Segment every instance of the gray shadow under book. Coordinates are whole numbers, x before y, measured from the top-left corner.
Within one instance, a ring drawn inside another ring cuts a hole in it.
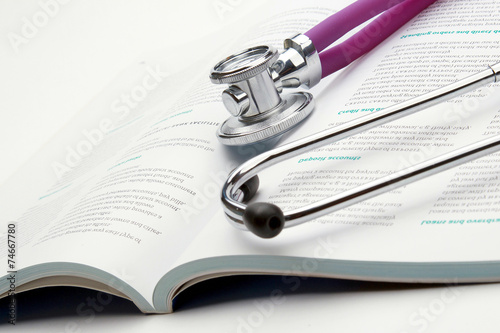
[[[291,300],[295,296],[307,294],[325,294],[388,291],[443,287],[442,285],[389,283],[317,278],[310,278],[304,279],[292,277],[300,280],[296,289],[293,288],[294,284],[289,280],[284,280],[282,276],[259,276],[238,276],[218,278],[199,283],[182,292],[174,301],[174,312],[187,311],[192,309],[241,300],[268,297],[275,290],[279,290]],[[99,317],[114,316],[144,316],[131,301],[93,290],[74,287],[49,287],[16,294],[17,310],[17,323],[58,318],[95,315]],[[7,315],[10,299],[4,297],[0,302],[1,316],[0,325],[8,325]],[[93,300],[101,299],[102,303],[96,302],[94,309],[88,304],[88,299]]]

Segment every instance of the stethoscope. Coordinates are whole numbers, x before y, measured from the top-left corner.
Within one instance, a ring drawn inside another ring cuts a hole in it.
[[[228,57],[215,65],[210,74],[211,81],[219,84],[224,83],[231,84],[222,94],[222,101],[232,116],[219,127],[217,134],[220,142],[227,145],[239,145],[252,144],[278,136],[291,129],[308,116],[313,109],[312,94],[305,92],[295,92],[284,96],[280,95],[284,88],[313,87],[323,78],[344,67],[372,49],[386,38],[436,0],[360,0],[329,17],[305,33],[285,40],[283,53],[279,54],[275,48],[268,46],[253,47]],[[327,144],[332,143],[414,113],[488,84],[496,82],[500,67],[499,63],[459,81],[420,96],[276,148],[263,153],[247,161],[232,171],[223,186],[221,197],[225,214],[229,222],[237,228],[250,231],[263,238],[272,238],[279,234],[283,228],[292,227],[328,214],[431,175],[494,152],[500,149],[500,135],[467,146],[322,200],[284,213],[277,205],[265,202],[247,203],[257,192],[259,185],[258,173],[272,165]],[[331,44],[353,28],[380,13],[383,13],[354,35],[343,42],[325,50]],[[370,36],[361,47],[355,43],[360,36]]]

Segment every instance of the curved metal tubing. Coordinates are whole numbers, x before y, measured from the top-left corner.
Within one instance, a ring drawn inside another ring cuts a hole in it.
[[[246,205],[236,199],[241,194],[239,188],[246,182],[263,170],[275,164],[327,144],[333,143],[362,132],[412,114],[439,103],[469,92],[487,84],[497,82],[497,76],[500,71],[500,62],[485,70],[433,91],[368,115],[356,119],[336,127],[322,131],[305,138],[284,145],[263,153],[242,164],[231,173],[225,183],[222,190],[222,197],[223,207],[230,223],[238,228],[246,230],[242,218]],[[440,156],[404,170],[395,173],[323,200],[284,213],[285,219],[285,228],[297,225],[344,208],[351,205],[425,177],[453,167],[457,165],[488,154],[500,149],[500,136],[496,136]],[[243,198],[247,201],[251,198]]]

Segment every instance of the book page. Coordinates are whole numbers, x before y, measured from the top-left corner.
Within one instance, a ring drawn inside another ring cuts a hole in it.
[[[210,220],[218,208],[220,186],[229,172],[240,162],[253,156],[258,152],[244,148],[228,149],[218,142],[214,131],[228,115],[220,102],[222,87],[211,84],[205,74],[195,88],[189,88],[172,106],[160,98],[181,76],[171,76],[162,68],[139,66],[139,84],[153,85],[156,79],[160,88],[151,91],[134,87],[124,98],[112,103],[114,114],[125,117],[118,123],[104,120],[99,123],[100,128],[85,130],[86,140],[68,147],[66,159],[58,165],[58,182],[36,199],[38,203],[16,220],[24,240],[21,249],[23,254],[19,269],[52,262],[67,262],[90,266],[113,274],[131,286],[151,302],[156,283],[173,265]],[[329,15],[333,9],[319,6],[310,7],[305,21],[296,19],[304,16],[304,9],[297,4],[287,4],[289,11],[283,12],[276,2],[266,15],[273,17],[249,36],[248,44],[282,42],[284,35],[288,36],[290,31],[302,31]],[[144,91],[157,97],[145,105],[134,102],[133,97]],[[93,150],[83,157],[77,154],[85,149]],[[28,280],[33,276],[26,274],[23,279]],[[100,143],[89,147],[93,140]],[[68,169],[68,162],[74,163]]]
[[[194,192],[194,186],[188,189],[182,186],[183,181],[193,177],[189,173],[178,172],[179,168],[170,168],[166,157],[169,153],[157,155],[157,162],[135,163],[135,167],[150,164],[133,176],[130,167],[130,163],[140,162],[141,154],[125,159],[127,147],[135,145],[142,132],[146,133],[160,120],[178,114],[170,107],[201,75],[199,69],[209,57],[201,53],[184,55],[184,61],[191,61],[191,67],[182,68],[177,55],[167,54],[163,51],[140,58],[119,76],[76,117],[14,177],[2,187],[0,194],[2,209],[0,213],[6,227],[0,231],[0,246],[7,249],[7,223],[12,222],[16,224],[18,254],[17,261],[18,285],[35,277],[40,277],[40,272],[22,271],[27,267],[40,264],[56,262],[70,262],[94,267],[110,273],[132,285],[142,279],[132,272],[138,267],[131,265],[129,252],[133,255],[147,254],[148,261],[156,257],[150,255],[163,241],[154,242],[165,230],[160,231],[157,222],[160,218],[170,219],[169,214],[175,213],[176,219],[180,219],[177,206],[182,205],[181,194]],[[169,188],[177,187],[180,195],[168,196]],[[139,179],[144,175],[153,173],[152,179]],[[174,250],[164,251],[171,256],[177,255]],[[155,282],[144,279],[153,289]],[[157,188],[162,187],[160,191],[154,191],[155,183]],[[136,261],[142,271],[141,260]],[[149,264],[151,268],[158,269],[154,264]]]
[[[499,260],[500,247],[496,236],[500,230],[500,191],[498,154],[493,154],[371,199],[299,226],[284,230],[276,239],[268,240],[259,239],[251,233],[239,231],[228,224],[221,211],[180,260],[180,264],[203,258],[228,255],[276,255],[356,260],[420,262]],[[500,31],[495,28],[495,17],[484,13],[498,13],[500,5],[493,2],[445,1],[434,4],[370,53],[334,77],[326,79],[312,90],[316,98],[317,108],[300,129],[286,138],[286,142],[326,129],[426,92],[471,74],[499,61]],[[497,133],[500,99],[498,86],[490,85],[475,91],[407,117],[292,159],[260,173],[260,188],[256,201],[271,201],[287,211],[324,198]]]
[[[124,203],[134,203],[133,199],[116,196],[117,200],[110,204],[111,195],[91,198],[93,189],[101,185],[106,176],[116,170],[115,165],[120,164],[120,152],[145,128],[158,116],[155,107],[165,112],[176,93],[176,88],[183,88],[188,81],[183,84],[174,84],[179,78],[179,73],[163,64],[144,59],[141,63],[132,66],[118,78],[102,95],[97,97],[78,117],[53,139],[52,144],[31,160],[26,169],[41,166],[36,174],[20,173],[24,178],[17,178],[18,183],[11,182],[11,193],[1,193],[5,206],[1,213],[4,221],[16,222],[18,255],[17,259],[18,285],[42,274],[40,269],[30,272],[22,269],[33,265],[57,262],[70,262],[95,267],[129,283],[137,278],[131,271],[131,265],[124,265],[122,261],[128,257],[119,250],[120,246],[136,253],[138,248],[147,247],[148,237],[154,237],[159,232],[147,223],[133,225],[119,215],[112,220],[107,216],[114,206],[121,207],[120,200]],[[53,274],[76,274],[63,265],[59,265],[59,271],[53,270]],[[17,192],[23,188],[24,182],[31,182],[30,191],[24,189],[22,201],[17,198]],[[76,273],[90,278],[84,267]],[[103,282],[112,286],[116,279],[106,278]],[[0,244],[7,249],[6,237],[0,237]],[[16,217],[29,203],[31,207]],[[137,210],[143,212],[144,205],[138,205]],[[145,192],[136,195],[147,196]]]

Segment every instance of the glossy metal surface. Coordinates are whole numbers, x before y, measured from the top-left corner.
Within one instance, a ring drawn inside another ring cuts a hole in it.
[[[444,101],[476,89],[487,84],[497,82],[497,76],[500,71],[500,64],[496,64],[485,70],[446,86],[417,97],[324,131],[315,134],[303,139],[281,146],[257,156],[238,167],[232,172],[223,187],[222,198],[224,209],[230,223],[238,228],[245,229],[242,218],[246,205],[234,199],[239,187],[262,170],[282,161],[327,144],[332,143],[414,113]],[[332,212],[414,181],[498,150],[500,142],[500,137],[496,136],[468,146],[372,182],[334,196],[285,213],[285,228],[303,223],[310,220]]]
[[[279,55],[276,49],[270,46],[256,46],[232,55],[222,60],[214,66],[210,73],[210,80],[214,83],[219,84],[230,83],[234,83],[246,80],[264,72],[277,60]]]
[[[310,114],[314,107],[313,98],[311,94],[304,92],[298,92],[296,93],[288,94],[284,96],[282,102],[275,108],[259,116],[253,116],[251,121],[237,117],[228,118],[217,130],[217,135],[220,141],[227,145],[243,145],[261,141],[277,136],[294,127]]]
[[[296,125],[313,110],[312,95],[304,93],[279,96],[284,87],[294,88],[303,85],[310,87],[318,83],[321,78],[321,68],[319,56],[309,38],[303,35],[298,35],[285,41],[285,50],[280,56],[275,48],[267,46],[261,46],[250,48],[226,58],[215,65],[210,74],[211,82],[218,84],[231,84],[222,94],[222,99],[226,108],[232,116],[223,123],[217,133],[219,140],[225,145],[240,145],[249,144],[268,139],[282,134]]]
[[[306,35],[299,34],[284,41],[284,52],[279,57],[272,67],[272,71],[276,72],[275,81],[280,86],[287,88],[297,88],[303,85],[308,88],[315,86],[321,80],[322,70],[319,55],[310,39]]]

